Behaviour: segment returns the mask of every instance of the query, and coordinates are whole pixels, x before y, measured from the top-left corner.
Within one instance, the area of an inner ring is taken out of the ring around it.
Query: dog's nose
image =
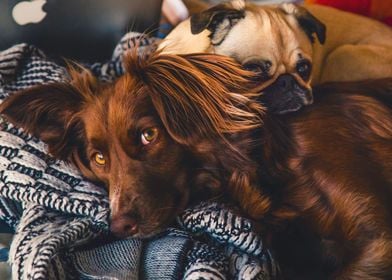
[[[136,219],[129,216],[124,216],[112,218],[110,226],[111,231],[115,236],[123,238],[135,235],[138,231],[138,227]]]
[[[285,75],[281,75],[277,80],[276,83],[279,89],[283,91],[291,90],[295,86],[296,82],[293,76],[286,74]]]

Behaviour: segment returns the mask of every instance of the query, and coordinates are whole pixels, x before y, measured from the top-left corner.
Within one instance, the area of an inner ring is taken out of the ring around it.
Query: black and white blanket
[[[46,151],[46,146],[39,140],[25,133],[20,129],[0,118],[0,218],[16,231],[9,253],[9,262],[12,267],[13,279],[193,279],[273,279],[277,274],[277,268],[269,251],[264,248],[261,238],[253,231],[251,223],[227,207],[216,203],[205,203],[184,212],[178,219],[178,228],[172,228],[149,240],[130,239],[120,240],[111,240],[108,229],[109,204],[106,190],[86,181],[74,167],[50,157]],[[68,78],[67,70],[47,58],[44,53],[32,46],[21,44],[0,53],[0,101],[17,91],[38,84],[64,80]],[[141,40],[138,34],[130,33],[123,37],[114,51],[112,59],[105,63],[98,63],[87,66],[102,80],[111,81],[123,73],[121,59],[124,52],[139,42],[139,51],[148,52],[154,39],[145,38]]]

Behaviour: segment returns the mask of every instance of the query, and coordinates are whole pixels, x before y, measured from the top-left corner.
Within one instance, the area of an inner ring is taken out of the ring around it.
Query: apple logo
[[[33,0],[31,1],[23,1],[14,6],[13,10],[12,11],[12,15],[15,22],[20,25],[25,25],[31,23],[38,23],[42,21],[45,17],[46,16],[46,12],[44,12],[42,8],[46,2],[46,0]]]

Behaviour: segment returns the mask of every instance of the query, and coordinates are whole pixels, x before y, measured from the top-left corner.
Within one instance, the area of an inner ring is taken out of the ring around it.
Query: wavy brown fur
[[[188,142],[190,138],[197,136],[201,138],[216,137],[216,134],[234,133],[254,129],[261,126],[261,115],[265,109],[259,104],[249,100],[257,95],[251,92],[246,88],[248,80],[253,74],[240,68],[232,59],[222,56],[211,56],[207,54],[175,55],[165,55],[158,52],[149,57],[142,59],[133,53],[126,57],[126,67],[129,73],[146,85],[151,92],[152,101],[166,127],[170,127],[171,136],[181,143]],[[178,118],[182,116],[188,116],[185,118]]]
[[[315,100],[313,105],[299,112],[285,116],[275,116],[267,114],[264,118],[264,126],[259,139],[262,143],[260,163],[262,167],[260,184],[264,193],[270,198],[271,202],[268,213],[259,217],[269,228],[273,243],[279,258],[285,278],[290,279],[392,279],[392,164],[392,79],[328,84],[314,88]],[[254,198],[254,195],[244,192],[237,192],[241,195]],[[245,197],[239,200],[246,201]]]

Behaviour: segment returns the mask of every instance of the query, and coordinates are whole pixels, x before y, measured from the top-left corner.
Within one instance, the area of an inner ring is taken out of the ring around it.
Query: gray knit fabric
[[[74,167],[52,158],[47,154],[45,144],[0,118],[0,218],[17,231],[9,251],[9,261],[12,267],[13,279],[182,279],[269,279],[276,276],[277,269],[268,250],[263,247],[262,239],[253,231],[250,222],[236,214],[226,206],[214,203],[205,203],[186,211],[178,219],[178,229],[171,229],[149,240],[132,239],[109,241],[108,230],[109,204],[106,191],[85,180]],[[66,70],[49,59],[40,51],[32,46],[21,44],[0,53],[0,99],[2,100],[14,92],[34,85],[56,81],[62,81],[68,78]],[[145,38],[141,39],[138,34],[128,33],[118,44],[110,62],[87,65],[100,80],[111,81],[123,73],[122,62],[122,54],[137,43],[141,46],[138,51],[149,52],[154,39]]]
[[[143,252],[140,279],[156,279],[171,280],[178,279],[178,276],[182,275],[186,264],[188,263],[187,256],[189,251],[193,245],[193,241],[190,236],[183,232],[171,229],[161,235],[146,243]]]
[[[104,276],[108,279],[138,279],[140,263],[139,265],[142,244],[141,240],[135,239],[128,239],[126,240],[120,240],[99,246],[95,246],[91,248],[83,248],[78,250],[72,254],[72,261],[76,269],[80,274],[80,279],[95,279]]]

